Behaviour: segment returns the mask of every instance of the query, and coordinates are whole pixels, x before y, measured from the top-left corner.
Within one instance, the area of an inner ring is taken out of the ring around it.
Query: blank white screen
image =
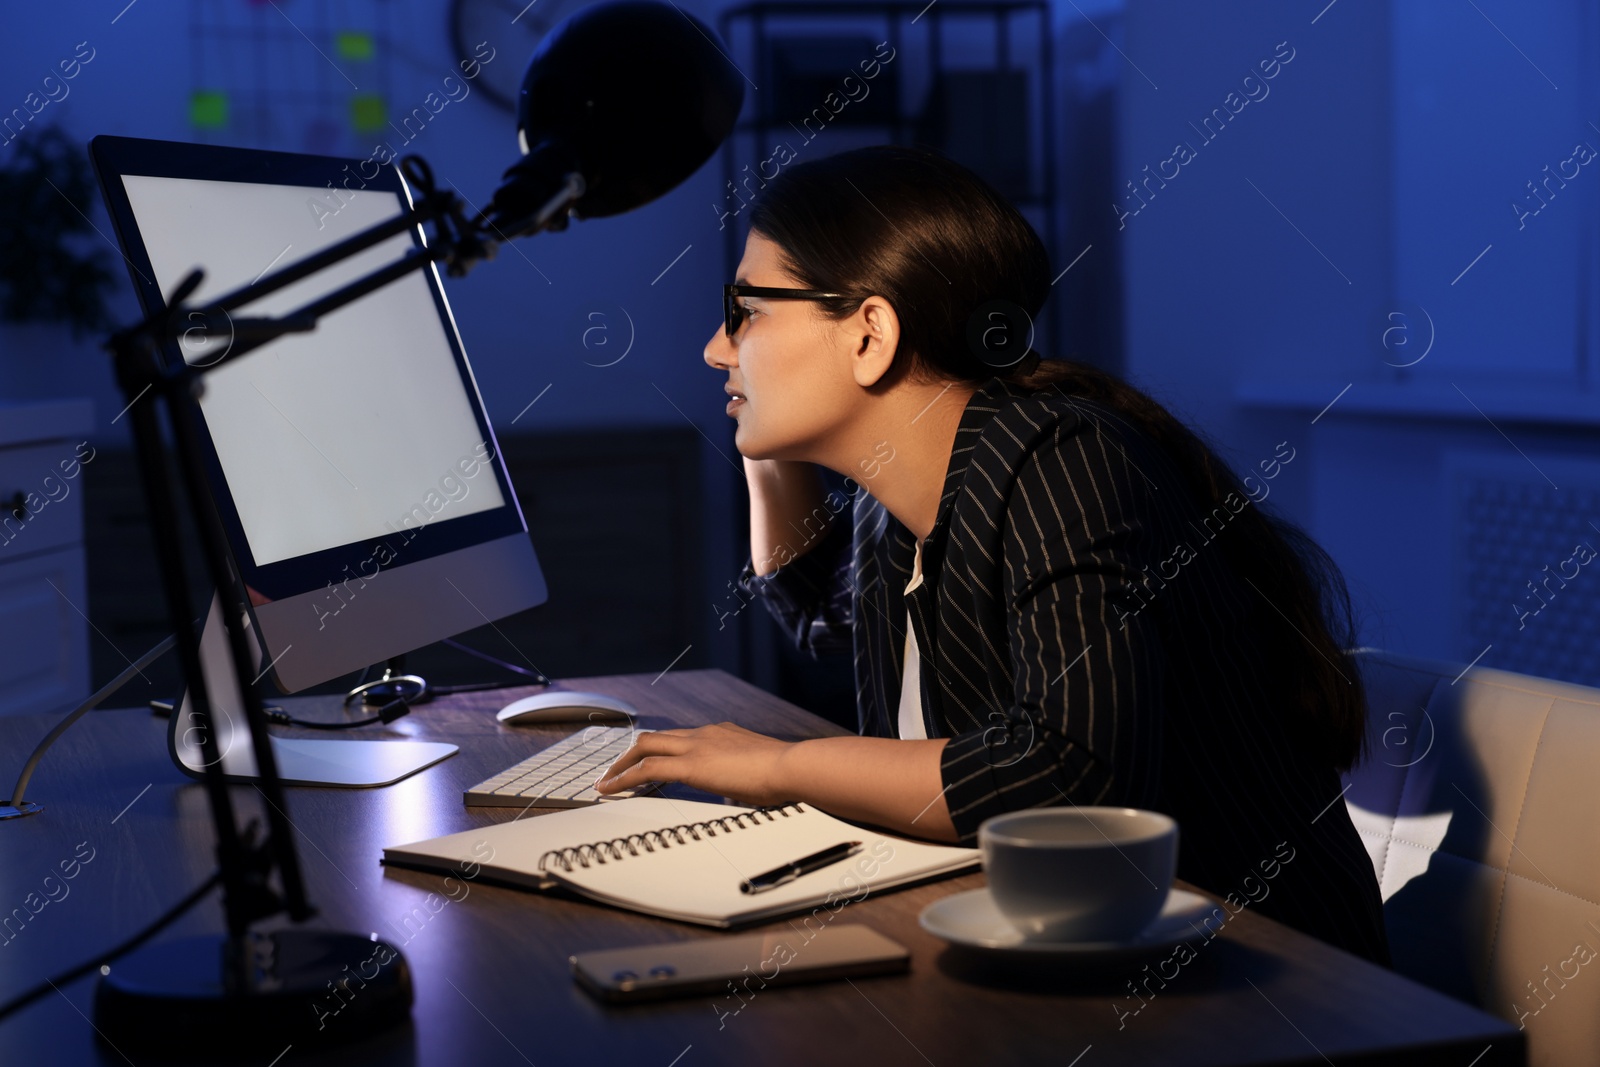
[[[414,272],[322,318],[314,332],[287,335],[205,375],[201,406],[254,558],[259,566],[369,539],[409,526],[500,508],[505,501],[487,464],[466,478],[456,464],[486,452],[446,331],[425,278]],[[325,207],[315,213],[308,204],[319,190],[305,187],[124,175],[124,184],[160,289],[169,296],[190,269],[202,266],[207,274],[191,305],[225,293],[397,214],[403,206],[393,193],[366,190],[339,193],[345,204],[330,216],[331,193],[316,199]],[[404,233],[238,311],[238,316],[284,314],[392,262],[414,246]],[[216,359],[223,342],[185,346],[185,358],[196,364]]]

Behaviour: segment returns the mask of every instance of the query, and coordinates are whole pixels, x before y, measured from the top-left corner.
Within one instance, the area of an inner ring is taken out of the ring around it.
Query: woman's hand
[[[651,782],[677,782],[752,806],[804,802],[841,818],[874,824],[910,836],[955,843],[959,839],[946,806],[940,759],[948,738],[908,740],[842,735],[787,743],[726,722],[689,729],[660,730],[639,735],[633,747],[613,764],[594,786],[602,795]]]
[[[687,729],[658,730],[639,735],[634,745],[608,769],[594,787],[603,794],[652,782],[677,782],[753,806],[775,804],[797,799],[784,783],[780,765],[793,744],[762,735],[728,722]]]

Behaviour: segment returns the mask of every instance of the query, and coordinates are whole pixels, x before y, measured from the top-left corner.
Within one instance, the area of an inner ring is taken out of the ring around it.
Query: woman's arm
[[[844,651],[850,649],[853,635],[852,524],[846,514],[854,501],[838,490],[824,495],[820,471],[813,463],[744,459],[751,502],[751,558],[738,577],[739,610],[752,599],[760,598],[797,648],[814,656],[825,651]],[[725,624],[719,610],[719,630]]]
[[[824,506],[824,486],[817,468],[809,462],[774,460],[754,460],[745,456],[743,460],[750,500],[750,528],[751,554],[755,575],[769,575],[781,565],[780,557],[799,557],[815,542],[815,537],[803,544],[796,544],[796,531],[806,530],[807,520],[816,525],[820,517],[824,524],[832,516]]]
[[[659,730],[640,735],[634,746],[609,769],[595,788],[604,794],[654,781],[678,782],[755,806],[800,801],[847,819],[871,823],[908,836],[953,842],[957,836],[946,805],[940,774],[940,753],[948,739],[909,740],[854,736],[830,737],[786,743],[726,722],[692,729]]]

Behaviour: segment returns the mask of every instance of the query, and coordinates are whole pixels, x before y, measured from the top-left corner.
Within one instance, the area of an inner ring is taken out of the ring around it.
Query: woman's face
[[[739,395],[728,402],[728,414],[737,420],[735,442],[740,454],[753,459],[819,459],[825,452],[824,446],[853,411],[861,393],[852,376],[849,347],[838,324],[823,315],[814,301],[739,297],[747,313],[734,338],[729,338],[721,325],[705,347],[703,356],[709,365],[728,374],[726,388]],[[749,235],[735,282],[756,286],[801,288],[803,284],[782,269],[778,245],[754,231]]]

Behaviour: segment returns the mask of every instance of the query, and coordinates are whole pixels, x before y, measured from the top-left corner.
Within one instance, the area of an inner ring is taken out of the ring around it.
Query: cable
[[[505,661],[465,645],[453,639],[442,639],[444,644],[515,673],[534,679],[537,684],[546,685],[552,684],[549,678],[536,669],[529,670]],[[493,688],[498,687],[490,683],[482,683],[474,686],[458,686],[445,688],[436,688],[434,692],[460,692],[471,691],[476,688]]]
[[[91,696],[65,717],[47,735],[34,751],[26,763],[13,790],[11,805],[18,809],[23,808],[25,791],[31,777],[45,753],[58,738],[74,723],[85,714],[113,694],[156,659],[174,646],[176,637],[169,636],[148,651],[109,683]]]
[[[50,992],[110,963],[138,947],[169,925],[200,901],[208,892],[220,883],[223,874],[220,870],[213,873],[208,879],[171,909],[142,931],[103,955],[52,978],[0,1006],[0,1021],[20,1010]]]
[[[280,708],[268,709],[266,713],[269,722],[279,725],[286,725],[312,729],[333,731],[367,726],[380,723],[387,724],[409,713],[410,706],[405,697],[396,697],[378,709],[377,714],[365,719],[341,722],[322,722],[298,719],[291,716]]]
[[[506,688],[506,683],[500,682],[482,682],[443,686],[431,686],[429,692],[433,695],[449,695],[461,693],[483,691]],[[547,682],[542,682],[538,684],[550,684]]]

